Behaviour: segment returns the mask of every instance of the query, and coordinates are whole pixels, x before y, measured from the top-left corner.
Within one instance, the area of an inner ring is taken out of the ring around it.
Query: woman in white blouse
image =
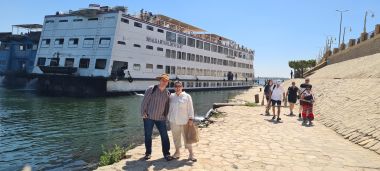
[[[189,151],[189,160],[195,162],[197,161],[194,157],[193,149],[191,144],[187,144],[184,132],[184,127],[188,124],[193,125],[194,112],[192,100],[191,96],[185,92],[183,92],[183,86],[181,82],[177,81],[175,84],[175,93],[171,93],[170,100],[168,119],[170,123],[171,131],[172,131],[173,139],[176,150],[172,158],[178,159],[180,156],[180,149],[182,144],[181,141],[181,137],[183,137],[185,146]]]

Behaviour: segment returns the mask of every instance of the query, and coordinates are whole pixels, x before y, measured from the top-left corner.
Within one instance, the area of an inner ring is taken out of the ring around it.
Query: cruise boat
[[[254,51],[227,38],[216,34],[209,33],[200,28],[161,14],[155,14],[141,10],[139,14],[133,15],[128,14],[127,7],[115,6],[117,7],[100,6],[93,3],[87,8],[45,16],[40,42],[37,53],[33,73],[38,79],[38,89],[44,93],[64,95],[105,95],[120,94],[145,91],[148,86],[158,83],[155,78],[163,73],[169,74],[172,81],[183,81],[186,91],[248,88],[253,85],[254,71],[253,67]],[[173,88],[173,82],[169,83],[169,89]]]

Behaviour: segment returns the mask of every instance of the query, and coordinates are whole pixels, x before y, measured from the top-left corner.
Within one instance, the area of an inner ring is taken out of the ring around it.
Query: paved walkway
[[[200,142],[194,146],[198,161],[194,163],[187,161],[187,152],[183,149],[181,158],[178,160],[167,162],[162,158],[161,149],[161,145],[159,137],[153,140],[153,150],[152,159],[145,161],[141,159],[145,151],[144,145],[139,146],[127,152],[127,159],[113,165],[99,168],[98,170],[212,170],[278,170],[282,171],[289,170],[298,170],[302,171],[313,170],[329,170],[333,171],[342,170],[380,170],[380,155],[372,151],[363,148],[346,140],[332,130],[317,122],[311,127],[303,127],[297,117],[282,116],[282,122],[278,123],[271,122],[271,116],[262,116],[264,109],[262,106],[256,107],[236,106],[234,107],[223,107],[218,110],[226,113],[225,117],[218,118],[216,122],[208,127],[200,131]]]

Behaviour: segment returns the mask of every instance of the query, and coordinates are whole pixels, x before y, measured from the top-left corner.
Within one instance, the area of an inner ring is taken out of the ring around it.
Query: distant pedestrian
[[[290,79],[293,79],[293,70],[292,69],[290,75],[291,75]]]
[[[170,94],[170,105],[169,110],[168,119],[170,123],[171,130],[176,151],[173,155],[174,160],[180,158],[180,149],[182,145],[181,140],[183,136],[185,148],[189,150],[189,160],[194,162],[198,160],[194,156],[192,144],[186,142],[186,136],[184,131],[185,126],[193,126],[194,113],[193,104],[191,96],[182,90],[183,86],[181,82],[177,81],[174,85],[175,89],[175,93]]]
[[[266,99],[267,103],[266,109],[265,111],[265,115],[270,115],[269,111],[271,107],[271,95],[273,88],[273,81],[271,80],[267,80],[267,82],[264,89],[264,95]]]
[[[299,96],[297,97],[301,98],[299,97],[307,90],[305,89],[309,87],[311,91],[312,88],[312,85],[310,83],[310,78],[306,78],[304,83],[301,84],[299,90]],[[299,114],[299,118],[301,118],[302,107],[303,101],[300,101]]]
[[[169,100],[170,92],[166,88],[168,84],[169,80],[169,76],[167,74],[163,74],[156,78],[160,81],[158,85],[150,86],[145,92],[144,98],[141,105],[141,115],[143,119],[144,124],[145,146],[146,150],[145,154],[144,159],[147,160],[151,158],[152,148],[152,135],[154,124],[160,133],[162,148],[163,155],[166,160],[169,161],[173,159],[170,155],[170,143],[169,138],[167,133],[166,120],[169,108]]]
[[[308,124],[310,127],[313,123],[311,122],[314,120],[313,107],[314,99],[315,101],[314,96],[311,90],[311,87],[307,87],[305,91],[301,96],[300,102],[301,101],[303,101],[302,108],[302,118],[303,120],[302,125],[306,125],[308,121],[309,122]]]
[[[272,120],[276,120],[275,109],[277,105],[277,122],[279,122],[281,120],[280,115],[281,110],[281,105],[282,101],[285,101],[285,92],[282,86],[281,85],[281,81],[279,80],[277,80],[275,86],[273,88],[271,95],[271,99],[273,115]]]
[[[297,98],[299,90],[300,89],[296,86],[294,81],[293,81],[291,86],[288,89],[286,93],[286,96],[289,103],[290,109],[290,114],[288,115],[293,116],[294,116],[293,110],[294,108],[295,103],[297,102]]]

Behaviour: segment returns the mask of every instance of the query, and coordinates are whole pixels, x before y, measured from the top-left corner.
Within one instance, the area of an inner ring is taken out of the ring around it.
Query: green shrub
[[[255,107],[256,105],[256,103],[248,102],[247,103],[246,101],[245,106],[251,107]]]
[[[103,144],[102,147],[103,153],[100,157],[99,165],[102,166],[110,165],[119,161],[125,158],[125,153],[134,146],[132,145],[134,144],[129,145],[126,149],[125,147],[121,147],[115,144],[114,146],[115,147],[111,149],[106,151],[104,148]]]

